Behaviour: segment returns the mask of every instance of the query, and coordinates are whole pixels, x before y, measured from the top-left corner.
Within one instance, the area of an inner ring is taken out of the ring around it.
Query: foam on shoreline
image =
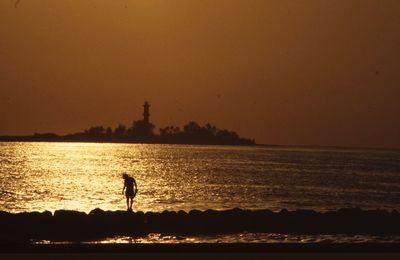
[[[182,211],[146,212],[106,211],[97,208],[88,213],[66,210],[56,210],[53,215],[50,211],[37,212],[11,213],[0,211],[0,241],[28,241],[32,239],[63,240],[82,240],[99,239],[118,235],[125,236],[132,236],[145,235],[151,233],[174,234],[190,234],[203,235],[248,232],[284,233],[289,234],[357,234],[380,235],[400,235],[400,215],[397,211],[373,210],[362,210],[358,208],[346,209],[322,213],[311,210],[304,210],[288,211],[284,209],[279,212],[273,212],[267,209],[263,210],[244,210],[236,208],[222,211],[208,210],[204,211],[194,210],[187,212]]]

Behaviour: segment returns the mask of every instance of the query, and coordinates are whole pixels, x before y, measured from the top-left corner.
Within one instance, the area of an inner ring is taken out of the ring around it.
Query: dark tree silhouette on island
[[[181,128],[177,126],[167,126],[163,128],[159,128],[159,134],[154,133],[155,125],[150,122],[150,103],[144,102],[143,119],[139,120],[133,121],[132,126],[128,128],[124,125],[120,124],[114,129],[108,127],[98,126],[94,126],[77,133],[60,136],[52,133],[40,134],[36,133],[32,136],[4,136],[0,137],[0,141],[67,141],[90,142],[115,142],[138,143],[156,143],[179,144],[207,144],[230,145],[255,145],[255,139],[241,138],[236,132],[223,129],[219,129],[215,126],[208,123],[203,126],[194,121],[190,121]]]

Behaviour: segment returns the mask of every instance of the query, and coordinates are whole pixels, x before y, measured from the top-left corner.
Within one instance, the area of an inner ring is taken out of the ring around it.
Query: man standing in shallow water
[[[128,174],[124,173],[122,176],[124,180],[124,185],[123,189],[122,194],[124,194],[124,189],[125,191],[127,205],[127,209],[128,211],[132,211],[133,198],[134,198],[137,192],[137,186],[136,182],[134,178],[129,176]],[[125,189],[126,187],[126,191]]]

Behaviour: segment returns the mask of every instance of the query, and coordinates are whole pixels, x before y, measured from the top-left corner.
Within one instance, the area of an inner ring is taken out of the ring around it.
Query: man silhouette
[[[126,200],[127,205],[127,209],[128,211],[132,211],[133,198],[134,198],[137,192],[137,186],[136,182],[134,178],[129,176],[128,174],[124,173],[122,176],[124,180],[124,185],[122,193],[123,195],[125,189]]]

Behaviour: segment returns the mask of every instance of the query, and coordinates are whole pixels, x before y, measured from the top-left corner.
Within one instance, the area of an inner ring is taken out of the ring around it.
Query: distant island
[[[99,142],[122,143],[149,143],[172,144],[202,144],[225,145],[255,145],[255,139],[242,138],[236,132],[224,129],[224,131],[208,123],[204,126],[201,126],[193,120],[183,126],[183,130],[176,126],[168,126],[159,129],[159,134],[154,133],[155,125],[150,122],[150,106],[147,100],[144,104],[143,119],[134,121],[131,127],[120,124],[114,129],[97,126],[91,127],[81,132],[64,135],[58,135],[54,133],[37,133],[27,136],[0,136],[0,141],[35,141],[58,142]]]

